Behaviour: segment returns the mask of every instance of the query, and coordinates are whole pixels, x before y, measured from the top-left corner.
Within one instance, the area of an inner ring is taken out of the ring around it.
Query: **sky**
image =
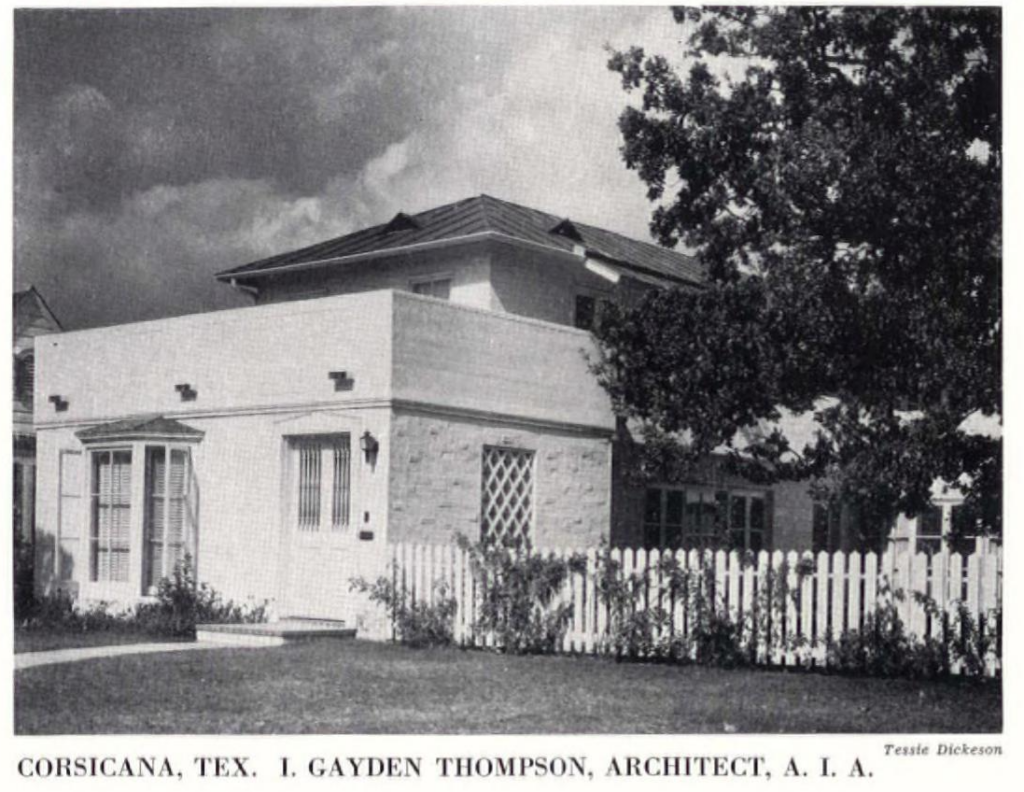
[[[15,17],[15,112],[14,117],[15,289],[37,286],[68,330],[243,305],[248,300],[213,278],[215,272],[391,219],[397,211],[415,212],[482,192],[645,239],[651,209],[642,182],[621,163],[617,117],[630,99],[607,66],[606,44],[618,48],[636,44],[679,60],[684,32],[666,8],[621,8],[577,7],[108,10],[19,10]]]

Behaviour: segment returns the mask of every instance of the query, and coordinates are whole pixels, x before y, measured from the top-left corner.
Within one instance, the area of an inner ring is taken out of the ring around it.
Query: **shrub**
[[[457,606],[456,600],[450,595],[447,584],[435,581],[433,592],[433,604],[421,600],[413,601],[409,592],[396,582],[395,565],[391,578],[381,576],[371,583],[362,578],[352,578],[349,589],[366,593],[371,601],[383,606],[391,616],[398,640],[405,645],[415,648],[450,645],[454,639],[453,625]]]
[[[219,593],[207,584],[195,580],[191,556],[187,554],[173,567],[171,575],[160,580],[157,592],[157,602],[138,604],[131,618],[137,628],[145,632],[173,637],[194,637],[197,625],[207,623],[258,623],[267,621],[267,602],[256,604],[237,604],[229,599],[225,601]]]
[[[34,605],[34,556],[32,543],[26,540],[21,534],[20,530],[15,526],[13,541],[13,566],[14,602],[15,618],[18,623],[31,618]],[[17,527],[17,521],[13,524]]]
[[[65,592],[59,590],[36,599],[28,616],[21,620],[22,627],[31,630],[50,630],[66,632],[134,632],[167,637],[194,637],[197,623],[254,623],[267,621],[267,603],[239,605],[224,599],[206,583],[196,583],[190,556],[186,555],[174,568],[170,576],[159,581],[156,601],[142,603],[126,610],[114,611],[108,602],[96,602],[84,605]]]
[[[565,560],[552,554],[545,556],[531,552],[528,546],[522,549],[509,547],[493,542],[470,543],[463,537],[459,537],[459,545],[468,552],[474,578],[481,583],[474,627],[478,632],[493,635],[496,646],[501,651],[514,654],[531,654],[553,652],[562,640],[573,613],[572,603],[553,603],[556,596],[571,573],[585,569],[585,559],[577,554]]]

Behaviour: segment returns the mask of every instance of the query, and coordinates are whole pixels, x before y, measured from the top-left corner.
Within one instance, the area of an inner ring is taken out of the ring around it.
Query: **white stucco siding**
[[[108,420],[147,413],[183,415],[246,408],[261,408],[384,397],[390,391],[391,292],[375,292],[366,294],[231,310],[42,337],[38,340],[35,415],[37,424]],[[336,393],[329,371],[346,371],[355,381],[351,391]],[[198,392],[195,401],[184,402],[174,386],[187,383]],[[48,399],[57,394],[68,402],[67,410],[58,413]]]
[[[446,278],[451,280],[450,300],[454,303],[488,310],[496,308],[491,284],[490,265],[491,254],[482,243],[470,245],[325,266],[295,271],[266,279],[258,296],[258,303],[263,304],[341,294],[350,294],[385,289],[411,291],[414,283],[425,279]]]
[[[618,290],[615,284],[586,269],[582,257],[576,258],[504,245],[496,248],[491,267],[491,276],[497,309],[514,314],[571,326],[574,322],[576,295],[583,294],[609,298],[617,297]]]
[[[510,315],[459,308],[437,300],[402,294],[395,294],[395,320],[393,397],[500,416],[515,416],[575,426],[586,426],[612,431],[614,424],[609,398],[589,370],[587,362],[598,354],[590,333]]]
[[[352,619],[361,613],[348,593],[349,580],[355,575],[376,575],[387,540],[388,498],[389,411],[385,409],[342,410],[190,419],[188,425],[206,434],[190,451],[198,494],[198,551],[196,555],[199,578],[235,602],[269,603],[274,613]],[[350,525],[310,553],[293,553],[294,526],[290,518],[291,482],[287,474],[288,438],[294,435],[349,433],[352,449]],[[72,560],[70,588],[89,598],[89,534],[90,530],[88,450],[78,440],[72,428],[43,429],[39,434],[39,507],[37,526],[37,586],[47,592],[57,585],[54,557],[60,542],[60,526],[69,526],[67,514],[61,521],[60,452],[81,452],[83,461],[74,531],[80,538]],[[381,441],[375,464],[368,464],[359,450],[359,435],[366,430]],[[141,515],[134,514],[130,564],[141,564]],[[359,538],[360,531],[372,533],[372,538]],[[136,463],[133,475],[144,469]],[[141,597],[140,589],[130,596]]]

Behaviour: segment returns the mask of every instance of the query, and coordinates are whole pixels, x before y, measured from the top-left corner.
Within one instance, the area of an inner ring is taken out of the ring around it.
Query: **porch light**
[[[364,458],[368,464],[374,464],[375,462],[379,447],[379,443],[367,429],[360,437],[360,447],[364,454]]]

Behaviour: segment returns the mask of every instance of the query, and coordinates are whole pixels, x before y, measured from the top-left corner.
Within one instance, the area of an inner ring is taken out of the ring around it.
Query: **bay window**
[[[169,418],[149,418],[103,425],[76,433],[86,452],[88,514],[77,511],[73,477],[63,463],[79,452],[62,449],[61,517],[58,529],[57,545],[68,553],[68,570],[74,569],[76,512],[86,528],[87,573],[78,579],[88,597],[120,599],[155,594],[161,579],[170,575],[188,551],[194,559],[198,512],[197,488],[192,467],[192,447],[204,434]]]

